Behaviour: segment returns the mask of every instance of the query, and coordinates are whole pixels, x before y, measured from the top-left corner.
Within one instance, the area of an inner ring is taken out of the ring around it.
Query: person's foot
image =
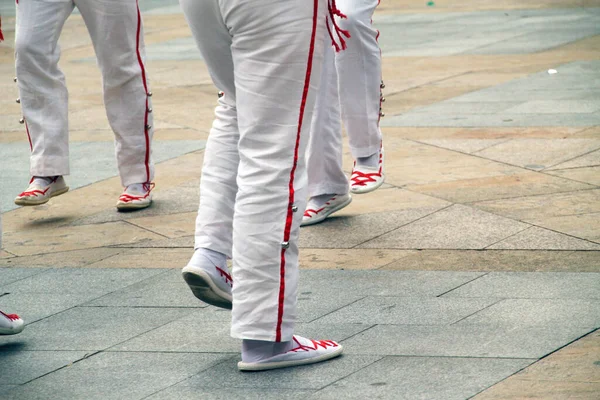
[[[30,183],[27,189],[15,198],[14,203],[21,206],[34,206],[46,203],[53,197],[66,193],[69,189],[65,182],[64,178],[62,176],[42,177],[35,176],[31,178]]]
[[[132,210],[141,209],[149,207],[152,202],[152,194],[151,192],[154,187],[154,183],[138,183],[134,184],[128,185],[120,196],[116,206],[118,210]]]
[[[329,194],[317,196],[310,198],[302,219],[301,226],[305,226],[319,223],[335,212],[339,211],[351,203],[352,199],[350,195],[346,193],[347,194]]]
[[[208,249],[200,248],[195,250],[194,254],[187,266],[182,269],[182,274],[184,279],[196,297],[201,300],[209,304],[226,309],[232,309],[232,292],[233,280],[231,276],[228,272],[225,255]]]
[[[367,193],[377,189],[383,184],[385,179],[384,170],[384,166],[383,147],[378,152],[368,157],[359,158],[355,161],[350,181],[350,189],[352,193],[359,194]]]
[[[0,310],[0,335],[11,335],[20,333],[24,328],[24,322],[18,315],[14,314],[6,314]]]
[[[328,360],[336,357],[342,354],[343,347],[335,341],[329,340],[314,340],[295,335],[293,338],[291,348],[283,353],[259,360],[243,361],[238,362],[238,369],[242,371],[260,371],[311,364]]]

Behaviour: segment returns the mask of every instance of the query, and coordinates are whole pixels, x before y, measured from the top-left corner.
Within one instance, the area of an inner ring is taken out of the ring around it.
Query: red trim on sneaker
[[[13,321],[15,321],[21,319],[17,314],[7,314],[1,311],[0,310],[0,314],[4,315],[4,316]]]
[[[148,95],[148,91],[145,68],[142,59],[139,47],[140,43],[140,37],[142,20],[141,19],[141,13],[139,7],[139,1],[136,1],[137,11],[137,23],[136,46],[136,52],[139,65],[141,69],[142,79],[143,84],[146,95],[145,110],[144,120],[144,124],[143,128],[145,137],[146,144],[145,148],[146,152],[145,157],[146,181],[150,181],[151,177],[150,176],[149,162],[150,152],[150,146],[149,133],[147,128],[148,124],[148,112],[149,106]]]
[[[216,266],[215,267],[219,273],[220,273],[221,277],[225,278],[225,282],[231,286],[232,288],[233,284],[233,280],[230,274],[228,273],[224,270]]]
[[[309,90],[316,37],[317,19],[319,0],[313,0],[313,14],[312,29],[306,70],[304,86],[300,107],[293,163],[290,173],[289,190],[289,201],[288,201],[286,222],[284,232],[283,242],[288,242],[290,238],[292,222],[293,222],[293,206],[295,198],[294,181],[299,153],[300,137],[303,124],[304,113]],[[281,253],[280,278],[280,284],[278,300],[278,313],[276,329],[276,342],[281,342],[281,329],[285,296],[285,248],[282,248]]]
[[[329,347],[338,347],[337,343],[331,340],[319,340],[307,339],[312,342],[314,347],[303,345],[297,340],[295,336],[293,336],[293,339],[299,346],[288,351],[291,352],[318,350],[319,346],[326,350]]]
[[[155,186],[155,184],[153,183],[145,183],[144,182],[143,187],[146,191],[145,195],[133,195],[126,193],[121,194],[120,198],[119,196],[119,201],[126,203],[132,202],[138,200],[143,200],[147,198],[150,194],[150,193]]]

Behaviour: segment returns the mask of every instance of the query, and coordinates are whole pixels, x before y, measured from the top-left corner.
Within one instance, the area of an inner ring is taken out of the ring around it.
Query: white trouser
[[[153,179],[154,169],[151,159],[152,119],[150,99],[144,60],[144,47],[142,21],[136,0],[21,0],[17,6],[17,17],[15,47],[16,69],[22,109],[31,148],[30,173],[34,176],[69,175],[68,116],[68,94],[64,76],[58,65],[60,49],[57,43],[64,23],[76,5],[79,9],[92,39],[103,80],[104,101],[109,122],[115,134],[117,162],[123,187],[130,184],[148,182]]]
[[[333,47],[327,46],[324,66],[322,72],[322,82],[312,123],[311,141],[308,146],[307,163],[310,197],[326,194],[348,193],[348,181],[342,169],[342,134],[339,121],[341,117],[348,135],[350,148],[354,159],[372,155],[380,149],[382,137],[379,126],[381,69],[381,53],[377,40],[379,32],[372,27],[371,20],[379,0],[337,0],[337,8],[348,17],[344,19],[336,18],[338,25],[343,29],[349,31],[351,38],[345,39],[347,47],[345,51],[335,52]]]
[[[287,0],[180,0],[186,18],[216,86],[226,94],[219,99],[206,148],[200,188],[200,203],[196,226],[196,248],[206,248],[223,253],[233,258],[233,303],[231,335],[236,338],[272,341],[291,341],[295,322],[298,278],[298,233],[306,200],[305,152],[320,73],[324,45],[326,0]]]

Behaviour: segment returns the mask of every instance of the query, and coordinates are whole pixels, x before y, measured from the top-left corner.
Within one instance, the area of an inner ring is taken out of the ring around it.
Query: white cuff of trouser
[[[69,158],[64,156],[31,155],[30,160],[30,174],[33,176],[61,176],[70,174],[69,163]]]

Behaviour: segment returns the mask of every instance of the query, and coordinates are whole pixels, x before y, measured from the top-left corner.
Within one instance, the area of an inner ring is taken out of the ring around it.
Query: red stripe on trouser
[[[25,122],[26,131],[28,138],[28,140],[30,145],[30,149],[31,153],[33,151],[32,142],[27,122]]]
[[[150,151],[150,147],[148,123],[148,90],[147,86],[145,69],[140,52],[139,46],[140,44],[141,22],[141,15],[139,7],[139,2],[140,1],[136,2],[137,6],[137,23],[136,46],[136,50],[138,62],[141,69],[142,76],[142,80],[146,95],[144,122],[143,128],[146,142],[145,164],[146,174],[146,182],[150,181],[149,161]]]
[[[283,242],[289,242],[293,217],[293,212],[292,207],[294,203],[294,180],[298,160],[300,140],[305,108],[309,90],[316,35],[317,22],[318,0],[314,0],[313,23],[304,86],[300,108],[293,164],[290,174],[289,191],[289,198]],[[278,310],[278,316],[276,330],[276,342],[281,342],[281,329],[285,296],[285,249],[281,249],[280,284]]]

